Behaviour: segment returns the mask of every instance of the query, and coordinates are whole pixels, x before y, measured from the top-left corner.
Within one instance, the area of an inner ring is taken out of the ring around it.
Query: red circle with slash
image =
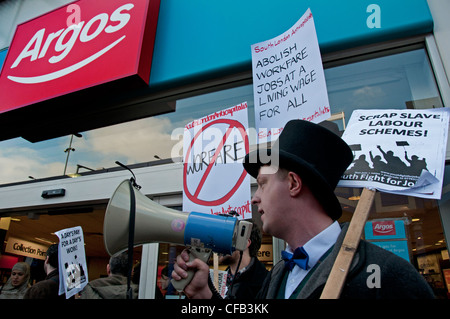
[[[203,126],[202,129],[197,132],[190,144],[185,156],[183,176],[184,176],[183,182],[183,186],[185,194],[193,203],[205,206],[216,206],[221,205],[231,198],[243,182],[247,174],[247,173],[242,166],[243,171],[234,187],[226,194],[220,198],[211,201],[203,200],[198,198],[200,192],[205,183],[206,180],[210,174],[216,160],[228,137],[233,129],[237,128],[243,139],[245,144],[245,149],[248,154],[249,150],[249,141],[244,127],[239,121],[228,119],[218,119]],[[191,194],[187,186],[187,165],[189,156],[196,140],[205,130],[211,126],[220,123],[228,124],[229,126],[226,132],[218,146],[211,162],[210,162],[197,187],[193,195]]]

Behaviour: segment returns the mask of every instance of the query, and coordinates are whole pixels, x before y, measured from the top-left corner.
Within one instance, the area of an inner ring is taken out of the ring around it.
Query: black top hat
[[[348,145],[336,134],[321,125],[302,120],[291,120],[285,126],[277,141],[275,141],[271,149],[264,149],[260,148],[246,155],[243,165],[247,172],[252,176],[256,178],[260,167],[264,165],[279,165],[279,167],[296,172],[308,186],[327,212],[330,217],[336,220],[342,215],[342,209],[334,191],[342,175],[352,162],[353,158],[352,152]]]

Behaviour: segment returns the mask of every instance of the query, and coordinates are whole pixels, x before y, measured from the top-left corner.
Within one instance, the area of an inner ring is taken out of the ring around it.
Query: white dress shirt
[[[311,239],[303,246],[309,257],[308,266],[308,270],[305,270],[296,265],[288,275],[285,292],[285,299],[288,299],[307,274],[316,264],[322,256],[324,254],[334,245],[342,229],[336,220],[335,222]],[[293,253],[292,249],[288,244],[286,251]]]

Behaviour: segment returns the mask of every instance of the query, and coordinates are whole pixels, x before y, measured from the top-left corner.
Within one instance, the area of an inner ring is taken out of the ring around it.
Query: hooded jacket
[[[127,299],[127,277],[119,275],[112,275],[107,277],[103,278],[96,279],[88,283],[85,287],[81,293],[81,299]],[[137,299],[138,295],[139,289],[138,285],[131,283],[132,293],[133,299]]]

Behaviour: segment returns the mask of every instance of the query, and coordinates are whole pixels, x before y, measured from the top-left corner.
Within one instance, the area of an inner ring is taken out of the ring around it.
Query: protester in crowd
[[[227,265],[227,279],[226,284],[227,288],[226,297],[228,299],[253,299],[260,289],[265,277],[268,272],[263,264],[259,261],[257,256],[261,243],[262,237],[261,232],[257,225],[253,223],[252,229],[247,247],[242,253],[242,259],[241,256],[241,252],[236,250],[230,255],[221,256],[218,262],[222,265]]]
[[[30,272],[30,267],[28,263],[24,262],[17,262],[11,270],[11,275],[7,282],[0,289],[0,299],[22,299],[25,293],[29,286]]]
[[[58,244],[52,244],[48,249],[46,253],[46,258],[44,262],[44,270],[46,274],[46,278],[30,287],[26,292],[23,299],[51,299],[58,298],[65,299],[65,294],[59,295],[59,285],[58,250]]]
[[[80,299],[127,299],[128,287],[128,252],[123,252],[125,253],[118,254],[111,257],[106,268],[108,276],[104,278],[99,278],[89,282],[80,293]],[[131,299],[137,299],[139,290],[138,285],[130,281],[131,295]]]
[[[283,254],[283,259],[273,267],[257,297],[270,299],[307,298],[319,298],[322,292],[348,229],[348,224],[339,225],[337,221],[343,212],[334,190],[341,176],[352,161],[353,155],[348,145],[336,134],[322,126],[301,120],[293,120],[287,123],[279,137],[270,150],[262,150],[258,149],[247,155],[244,161],[244,167],[249,174],[257,179],[258,188],[252,199],[252,204],[257,206],[263,225],[263,231],[287,242],[288,248]],[[356,251],[340,296],[342,298],[434,298],[432,290],[423,278],[409,262],[382,248],[362,240]],[[185,288],[186,295],[191,298],[210,298],[214,295],[207,284],[208,266],[199,259],[190,262],[186,250],[178,257],[172,275],[172,279],[179,280],[187,276],[186,270],[196,271],[194,277]],[[379,271],[379,282],[376,287],[368,284],[373,273],[373,264]],[[269,163],[265,155],[269,155]]]

